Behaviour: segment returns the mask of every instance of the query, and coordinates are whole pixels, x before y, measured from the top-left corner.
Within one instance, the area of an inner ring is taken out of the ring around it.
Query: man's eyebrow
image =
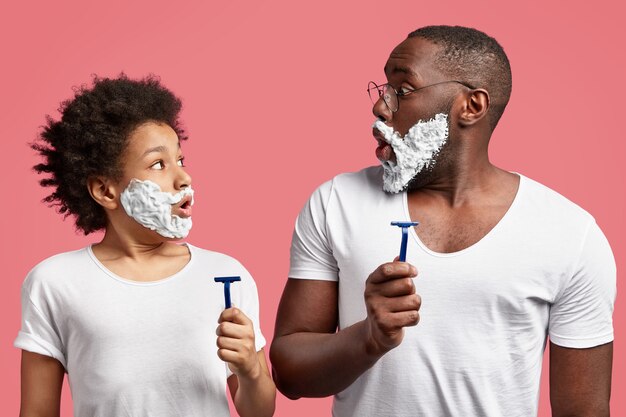
[[[409,76],[418,77],[418,75],[412,68],[404,66],[395,66],[391,68],[385,66],[384,70],[387,75],[388,72],[395,73],[403,73],[409,75]]]

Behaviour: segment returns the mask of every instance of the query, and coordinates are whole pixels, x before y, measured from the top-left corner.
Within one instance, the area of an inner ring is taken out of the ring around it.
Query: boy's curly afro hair
[[[57,206],[60,214],[75,216],[76,228],[86,234],[106,228],[107,220],[104,209],[90,196],[87,186],[88,179],[97,176],[120,180],[122,173],[121,156],[127,146],[128,138],[135,128],[147,122],[165,123],[173,128],[180,140],[188,139],[179,121],[179,114],[182,106],[181,101],[162,85],[157,77],[151,75],[139,80],[132,80],[122,73],[117,79],[101,78],[94,76],[91,88],[84,86],[75,89],[75,97],[62,103],[59,110],[62,116],[58,121],[49,116],[38,141],[30,146],[44,158],[44,162],[34,166],[35,172],[50,174],[39,182],[43,187],[53,187],[54,191],[42,200],[52,206]]]

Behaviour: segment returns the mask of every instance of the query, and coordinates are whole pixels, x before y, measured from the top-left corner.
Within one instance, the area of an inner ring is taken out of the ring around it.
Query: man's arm
[[[553,417],[576,417],[591,416],[595,417],[610,416],[609,402],[610,398],[613,348],[613,342],[591,348],[581,349],[566,348],[550,343],[550,395]]]
[[[407,263],[395,262],[381,265],[367,280],[364,299],[367,310],[367,318],[336,333],[338,321],[338,282],[296,279],[288,279],[278,310],[275,334],[270,353],[274,377],[278,389],[289,398],[330,396],[344,390],[388,351],[399,345],[403,337],[403,327],[416,325],[419,320],[419,309],[421,301],[415,290],[412,279],[417,273],[416,268]]]
[[[60,407],[62,386],[65,371],[62,364],[57,360],[53,358],[23,350],[22,352],[21,373],[21,398],[20,417],[58,417],[60,414]]]

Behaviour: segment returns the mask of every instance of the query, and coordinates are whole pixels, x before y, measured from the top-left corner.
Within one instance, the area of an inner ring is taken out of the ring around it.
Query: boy
[[[152,77],[132,81],[122,74],[118,79],[95,78],[91,89],[82,87],[73,99],[63,103],[59,122],[49,118],[39,142],[32,146],[45,158],[34,170],[51,175],[40,183],[55,189],[44,201],[58,206],[61,213],[74,216],[77,228],[86,234],[104,229],[103,241],[78,251],[60,254],[41,262],[28,275],[22,289],[22,327],[14,346],[23,349],[21,416],[58,416],[63,375],[68,373],[76,416],[229,416],[225,392],[227,381],[236,409],[241,416],[270,416],[274,413],[275,389],[262,351],[265,341],[258,324],[258,299],[255,283],[244,267],[231,257],[173,241],[185,238],[191,227],[193,196],[190,177],[185,170],[179,141],[187,138],[178,120],[182,102]],[[224,309],[223,286],[212,279],[218,276],[241,276],[233,291],[234,308]]]

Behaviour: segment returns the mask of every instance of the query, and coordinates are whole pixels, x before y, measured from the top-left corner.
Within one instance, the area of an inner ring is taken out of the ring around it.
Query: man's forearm
[[[368,337],[365,322],[361,321],[334,334],[301,332],[278,337],[273,342],[270,355],[273,367],[274,377],[278,389],[286,396],[293,399],[301,397],[323,397],[333,395],[342,391],[350,385],[382,356],[367,344]]]

